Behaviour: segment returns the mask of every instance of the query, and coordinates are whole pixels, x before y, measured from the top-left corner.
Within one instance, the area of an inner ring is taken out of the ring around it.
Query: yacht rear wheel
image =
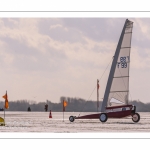
[[[137,123],[137,121],[138,123],[140,119],[140,115],[137,113],[135,113],[132,117],[133,122]]]

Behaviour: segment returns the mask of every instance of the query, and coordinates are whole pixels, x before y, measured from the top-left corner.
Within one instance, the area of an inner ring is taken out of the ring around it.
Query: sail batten
[[[114,57],[111,68],[109,76],[107,83],[104,97],[101,109],[101,112],[104,112],[106,107],[109,107],[117,105],[128,104],[129,88],[129,73],[130,59],[131,41],[132,34],[133,22],[132,22],[127,19],[125,22],[120,38],[118,43]],[[120,101],[119,102],[119,103],[116,102]]]
[[[128,48],[132,48],[130,47],[121,47],[121,49]]]
[[[126,90],[127,91],[110,91],[110,93],[119,92],[130,92]]]
[[[128,76],[117,76],[115,77],[112,78],[121,78],[130,77]]]
[[[124,34],[133,33],[131,32],[127,32]]]

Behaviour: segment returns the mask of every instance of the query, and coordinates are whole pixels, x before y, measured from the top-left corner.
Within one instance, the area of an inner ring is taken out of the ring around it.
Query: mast
[[[118,58],[120,52],[121,46],[123,39],[125,31],[126,25],[128,21],[128,19],[126,19],[124,26],[122,30],[121,36],[120,37],[116,50],[113,60],[109,76],[107,83],[107,84],[104,96],[103,102],[101,108],[101,112],[104,112],[105,111],[105,107],[107,107],[107,103],[110,90],[112,83],[113,78],[116,66]]]
[[[98,113],[99,103],[99,80],[97,78],[97,111]]]

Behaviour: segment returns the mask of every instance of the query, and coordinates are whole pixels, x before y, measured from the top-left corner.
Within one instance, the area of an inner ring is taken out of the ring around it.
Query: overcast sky
[[[116,49],[117,44],[126,18],[40,18],[1,18],[0,21],[0,81],[1,88],[0,93],[2,97],[7,89],[9,101],[14,100],[23,100],[21,99],[32,100],[38,102],[45,102],[47,99],[53,102],[59,102],[61,96],[82,98],[87,100],[89,96],[91,100],[96,100],[96,89],[94,89],[96,85],[96,80],[101,78],[100,83],[100,98],[103,98],[110,68],[109,66],[102,78],[101,77],[110,61],[111,61]],[[130,81],[129,89],[130,87],[130,99],[135,100],[139,100],[143,102],[150,102],[149,98],[150,96],[150,40],[150,18],[129,18],[129,20],[134,21],[131,48]],[[94,90],[92,96],[90,97],[93,90]]]

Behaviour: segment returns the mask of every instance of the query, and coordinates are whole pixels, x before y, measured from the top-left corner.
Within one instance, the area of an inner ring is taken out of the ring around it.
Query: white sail
[[[108,107],[115,106],[119,105],[128,104],[129,90],[129,74],[130,58],[131,40],[133,24],[133,22],[132,22],[127,19],[124,26],[118,43],[114,57],[111,68],[107,84],[105,92],[104,99],[102,104],[101,111],[104,112],[107,106]],[[116,102],[114,101],[115,99],[116,101]]]

